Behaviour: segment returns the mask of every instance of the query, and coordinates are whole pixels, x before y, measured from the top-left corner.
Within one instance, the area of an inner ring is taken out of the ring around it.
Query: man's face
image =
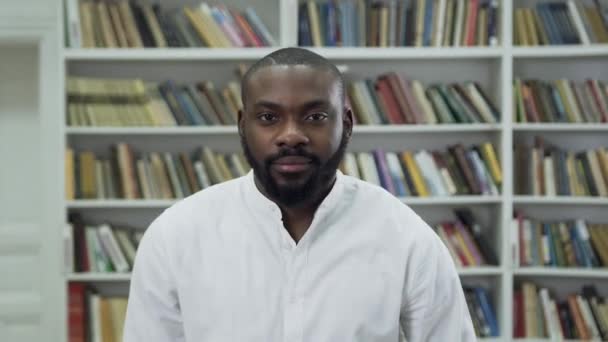
[[[303,65],[279,65],[265,67],[256,71],[244,86],[247,95],[245,99],[244,112],[239,114],[239,126],[244,152],[259,181],[268,195],[280,204],[293,207],[305,202],[325,189],[333,182],[336,170],[345,151],[352,127],[352,115],[350,110],[345,111],[342,105],[339,82],[330,72]]]

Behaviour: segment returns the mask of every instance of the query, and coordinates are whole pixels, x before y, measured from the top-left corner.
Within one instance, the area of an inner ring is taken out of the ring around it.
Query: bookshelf
[[[513,190],[513,142],[537,135],[547,136],[550,141],[578,148],[605,146],[608,124],[593,124],[513,123],[513,78],[518,77],[549,79],[564,77],[579,80],[590,77],[608,80],[608,45],[519,47],[512,44],[512,9],[527,1],[503,0],[500,4],[500,19],[501,45],[494,47],[398,47],[394,48],[354,47],[337,48],[327,47],[311,49],[337,63],[348,66],[346,80],[356,80],[399,69],[424,82],[476,80],[485,87],[501,111],[502,119],[499,124],[371,126],[356,126],[350,151],[365,151],[377,146],[390,150],[440,148],[457,141],[466,144],[492,141],[497,148],[504,177],[501,194],[497,196],[465,196],[438,198],[402,198],[403,202],[410,205],[430,223],[453,217],[449,209],[461,206],[471,207],[489,236],[500,262],[499,266],[463,268],[458,270],[463,284],[484,286],[490,290],[501,333],[501,338],[481,339],[485,341],[512,341],[513,322],[512,317],[513,285],[525,278],[560,291],[574,290],[578,284],[592,283],[605,290],[608,286],[607,270],[580,269],[514,268],[511,259],[511,216],[514,209],[521,209],[529,215],[549,219],[557,213],[571,217],[591,217],[608,223],[608,198],[516,196]],[[67,75],[110,77],[141,77],[156,81],[168,78],[189,82],[206,79],[222,84],[233,79],[232,70],[235,63],[255,61],[275,48],[212,48],[79,49],[60,47],[58,53],[61,70],[57,86],[64,90]],[[115,141],[124,141],[143,151],[165,150],[172,151],[190,150],[203,144],[222,152],[232,152],[240,149],[235,127],[182,127],[142,128],[70,127],[64,126],[53,132],[68,145],[102,151]],[[54,196],[64,216],[71,212],[78,212],[91,222],[109,222],[144,227],[165,208],[177,200],[65,200],[62,191]],[[298,2],[294,0],[259,1],[247,2],[256,8],[281,46],[294,46],[297,41]],[[130,274],[76,273],[63,273],[65,291],[69,282],[87,282],[109,293],[127,293]],[[63,122],[66,105],[65,101],[57,107],[58,120]],[[64,305],[56,309],[57,317],[67,317],[67,309]],[[245,1],[233,0],[224,2],[241,8]],[[55,22],[59,28],[64,24],[60,14]],[[64,171],[63,159],[53,166]],[[518,341],[548,341],[548,339],[518,339]],[[65,329],[60,341],[67,341]]]

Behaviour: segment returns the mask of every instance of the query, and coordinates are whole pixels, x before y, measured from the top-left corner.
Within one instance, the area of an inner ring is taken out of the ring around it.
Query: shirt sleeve
[[[139,244],[132,273],[126,317],[123,336],[123,342],[185,342],[181,314],[175,284],[173,280],[169,257],[166,251],[166,240],[163,236],[162,215],[150,225]]]
[[[401,311],[401,324],[408,342],[433,342],[437,341],[466,342],[477,341],[459,277],[452,259],[443,243],[427,225],[423,223],[426,229],[424,242],[415,246],[416,252],[412,255],[408,267],[414,271],[406,273]]]

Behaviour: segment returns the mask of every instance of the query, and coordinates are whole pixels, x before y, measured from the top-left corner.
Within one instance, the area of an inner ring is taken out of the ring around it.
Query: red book
[[[68,290],[68,342],[86,342],[86,327],[85,296],[85,284],[81,283],[70,283]]]
[[[460,245],[460,243],[455,235],[454,227],[452,223],[443,223],[442,225],[445,231],[449,238],[449,243],[451,243],[459,258],[460,259],[463,266],[471,266],[464,253],[461,249],[465,247]]]
[[[514,265],[517,266],[528,266],[525,250],[526,250],[525,245],[524,233],[523,222],[523,216],[521,212],[519,212],[515,215],[517,215],[518,225],[519,251],[517,251],[519,254],[519,265]]]
[[[513,305],[514,338],[525,338],[524,312],[523,299],[523,295],[521,290],[517,290],[514,294]]]
[[[475,36],[476,38],[477,17],[479,6],[479,0],[470,0],[468,8],[469,10],[469,15],[467,16],[468,20],[465,27],[467,28],[466,35],[466,46],[471,46],[475,45],[476,41]],[[484,28],[478,28],[481,29],[486,29]]]
[[[591,80],[590,79],[586,81],[588,89],[591,91],[592,95],[597,107],[600,111],[601,117],[601,122],[608,122],[608,103],[604,102],[601,92],[598,85],[597,81]]]
[[[388,81],[385,77],[380,77],[375,83],[375,88],[379,96],[379,99],[384,102],[387,113],[388,118],[391,124],[404,124],[405,120],[403,115],[399,108],[399,106],[390,88]]]
[[[393,94],[399,106],[400,110],[403,115],[405,119],[405,123],[410,124],[415,124],[416,120],[414,114],[412,113],[407,101],[404,90],[403,90],[398,76],[394,73],[390,73],[386,75],[387,79]]]
[[[241,14],[236,11],[230,11],[230,12],[239,28],[243,34],[246,38],[249,46],[259,47],[263,47],[265,45],[262,41],[255,33],[255,32],[247,21]]]
[[[419,104],[411,90],[410,83],[404,74],[400,73],[398,76],[399,83],[402,89],[403,93],[405,97],[410,110],[416,123],[425,123],[426,119]]]

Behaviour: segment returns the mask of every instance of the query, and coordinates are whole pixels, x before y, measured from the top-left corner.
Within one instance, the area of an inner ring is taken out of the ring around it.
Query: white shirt
[[[316,211],[310,227],[297,245],[282,225],[280,208],[258,191],[251,172],[246,176],[205,189],[177,203],[162,213],[147,230],[139,247],[133,271],[124,334],[124,342],[394,342],[399,340],[400,322],[408,342],[439,341],[461,342],[476,341],[458,274],[446,248],[429,226],[407,206],[381,188],[338,172],[335,185]]]

